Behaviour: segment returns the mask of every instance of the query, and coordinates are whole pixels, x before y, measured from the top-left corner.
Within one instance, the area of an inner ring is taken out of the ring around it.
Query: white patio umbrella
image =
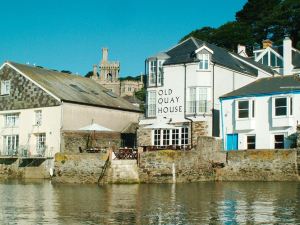
[[[154,122],[153,124],[143,127],[146,129],[174,129],[175,127],[175,126],[165,123],[161,121],[156,121],[158,122]]]
[[[85,131],[89,131],[93,132],[92,141],[92,148],[96,143],[96,137],[95,133],[96,131],[99,132],[110,132],[114,131],[110,129],[95,123],[91,123],[93,124],[80,128],[79,130]]]
[[[110,129],[95,123],[91,123],[93,124],[80,128],[79,130],[88,131],[114,131]]]

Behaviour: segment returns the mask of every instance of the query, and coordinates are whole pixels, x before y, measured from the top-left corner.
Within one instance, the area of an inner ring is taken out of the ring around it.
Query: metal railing
[[[36,154],[31,154],[29,150],[29,146],[19,146],[18,148],[14,149],[6,149],[1,151],[0,155],[3,156],[9,156],[14,157],[12,156],[19,157],[45,157],[47,152],[47,146],[42,147],[44,148],[36,149]]]

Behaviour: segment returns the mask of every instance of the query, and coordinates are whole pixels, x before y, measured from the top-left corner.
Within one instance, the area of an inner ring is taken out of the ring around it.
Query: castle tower
[[[120,68],[120,63],[117,61],[108,61],[108,48],[102,48],[102,59],[100,63],[100,79],[101,81],[110,82],[114,82],[118,81]]]

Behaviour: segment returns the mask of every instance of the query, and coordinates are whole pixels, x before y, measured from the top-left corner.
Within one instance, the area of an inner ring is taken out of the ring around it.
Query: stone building
[[[133,96],[135,92],[141,90],[144,86],[143,82],[143,78],[142,74],[140,80],[128,79],[121,79],[119,78],[120,66],[120,62],[116,61],[109,61],[108,58],[108,48],[102,48],[102,59],[99,65],[94,65],[93,68],[93,75],[90,77],[94,80],[117,95],[122,97],[127,96]],[[100,71],[100,73],[97,72]]]
[[[141,79],[140,80],[128,79],[120,79],[119,75],[120,71],[120,62],[118,61],[109,61],[108,58],[108,48],[102,48],[102,59],[99,65],[94,65],[93,68],[93,74],[90,78],[94,80],[117,95],[122,97],[127,96],[133,96],[135,92],[141,90],[144,86],[143,79],[143,75],[141,75]],[[100,71],[100,73],[97,72]]]
[[[6,62],[0,68],[0,81],[1,85],[0,104],[0,125],[1,129],[0,138],[0,155],[9,155],[52,156],[56,153],[65,150],[63,147],[63,134],[67,131],[77,131],[81,128],[90,124],[92,121],[111,130],[120,134],[125,130],[133,123],[137,124],[140,114],[140,110],[124,99],[114,95],[97,83],[87,78],[75,75],[64,73],[42,68],[10,62]]]

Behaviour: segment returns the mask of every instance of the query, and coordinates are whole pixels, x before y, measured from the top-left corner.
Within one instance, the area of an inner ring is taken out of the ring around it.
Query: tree
[[[216,29],[211,27],[203,27],[203,28],[196,30],[193,31],[180,40],[180,42],[192,36],[204,41],[206,41],[208,42],[212,40],[212,38],[214,35]]]

